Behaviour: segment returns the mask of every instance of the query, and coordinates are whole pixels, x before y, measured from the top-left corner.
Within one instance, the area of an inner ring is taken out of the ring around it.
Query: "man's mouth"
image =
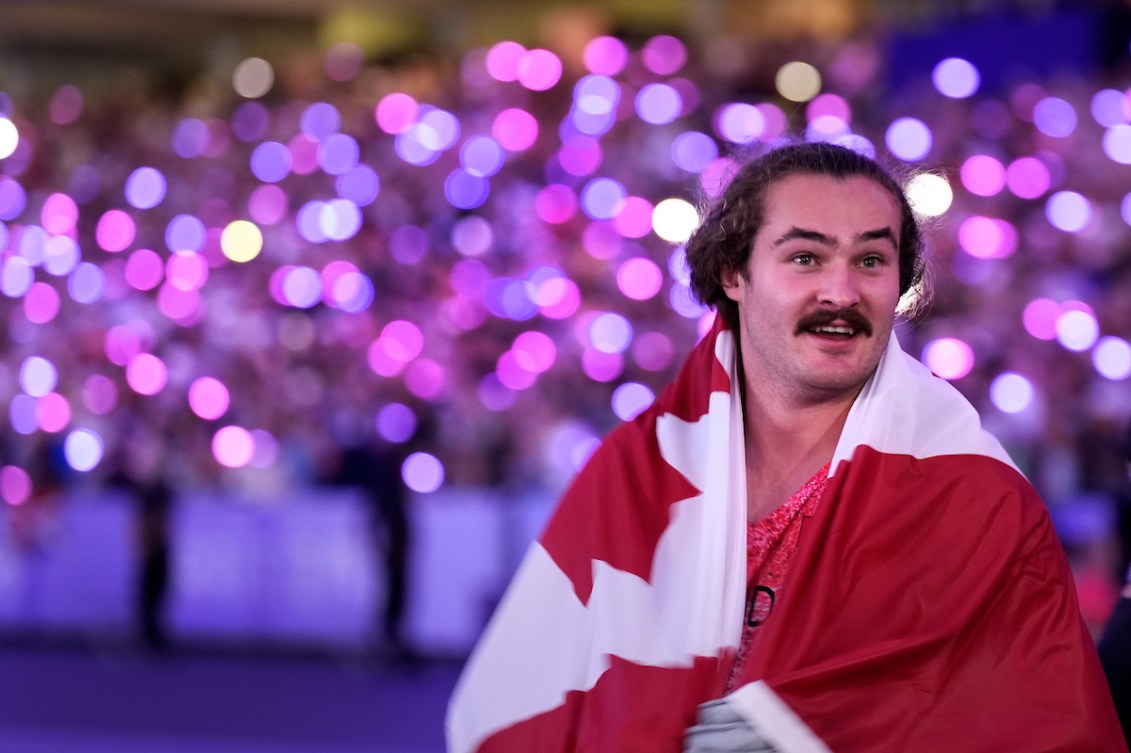
[[[851,338],[860,332],[857,328],[845,325],[824,325],[810,328],[808,331],[819,336],[843,338]]]
[[[837,311],[833,310],[821,310],[808,315],[799,322],[796,334],[811,334],[821,337],[839,339],[851,339],[858,335],[872,336],[872,328],[867,319],[855,309],[850,308]]]

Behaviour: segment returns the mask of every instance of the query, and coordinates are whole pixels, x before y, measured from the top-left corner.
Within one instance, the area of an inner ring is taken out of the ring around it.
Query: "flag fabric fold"
[[[832,461],[829,484],[814,516],[804,522],[798,554],[744,667],[741,685],[727,700],[780,751],[1126,751],[1107,687],[1078,610],[1070,571],[1041,501],[959,392],[901,351],[894,335],[876,372],[854,404]],[[611,432],[567,490],[541,537],[532,546],[457,683],[447,718],[448,753],[512,752],[678,753],[699,704],[720,697],[739,641],[746,589],[746,502],[742,419],[734,335],[717,321],[651,408]]]

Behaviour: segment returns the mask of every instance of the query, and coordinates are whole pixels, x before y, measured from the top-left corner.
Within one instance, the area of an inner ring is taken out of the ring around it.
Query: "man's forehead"
[[[887,186],[868,176],[851,176],[844,178],[819,174],[793,174],[778,178],[768,185],[762,204],[762,224],[782,219],[782,214],[787,214],[819,218],[829,216],[833,207],[851,207],[851,217],[881,214],[887,215],[893,230],[897,230],[902,223],[902,213],[898,201]]]
[[[770,183],[763,198],[760,220],[751,245],[768,244],[776,246],[794,239],[814,240],[821,235],[826,245],[857,244],[877,239],[888,239],[897,250],[900,245],[902,218],[900,208],[888,187],[868,176],[851,176],[843,178],[821,174],[800,173],[783,176]]]

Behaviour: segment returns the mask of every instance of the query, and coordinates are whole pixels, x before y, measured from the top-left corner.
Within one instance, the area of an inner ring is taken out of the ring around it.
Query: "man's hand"
[[[741,717],[725,699],[716,699],[700,705],[697,712],[696,725],[686,729],[684,740],[684,753],[777,753],[777,749],[768,743],[746,720]]]

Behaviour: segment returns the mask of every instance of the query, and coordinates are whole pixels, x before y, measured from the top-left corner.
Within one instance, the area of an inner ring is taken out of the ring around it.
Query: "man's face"
[[[741,342],[748,383],[757,391],[765,389],[801,402],[818,402],[855,394],[873,372],[890,337],[899,296],[899,237],[901,214],[894,198],[881,184],[862,176],[839,180],[823,175],[797,174],[773,182],[765,195],[764,220],[755,237],[745,278],[736,271],[724,278],[725,293],[738,304]]]

